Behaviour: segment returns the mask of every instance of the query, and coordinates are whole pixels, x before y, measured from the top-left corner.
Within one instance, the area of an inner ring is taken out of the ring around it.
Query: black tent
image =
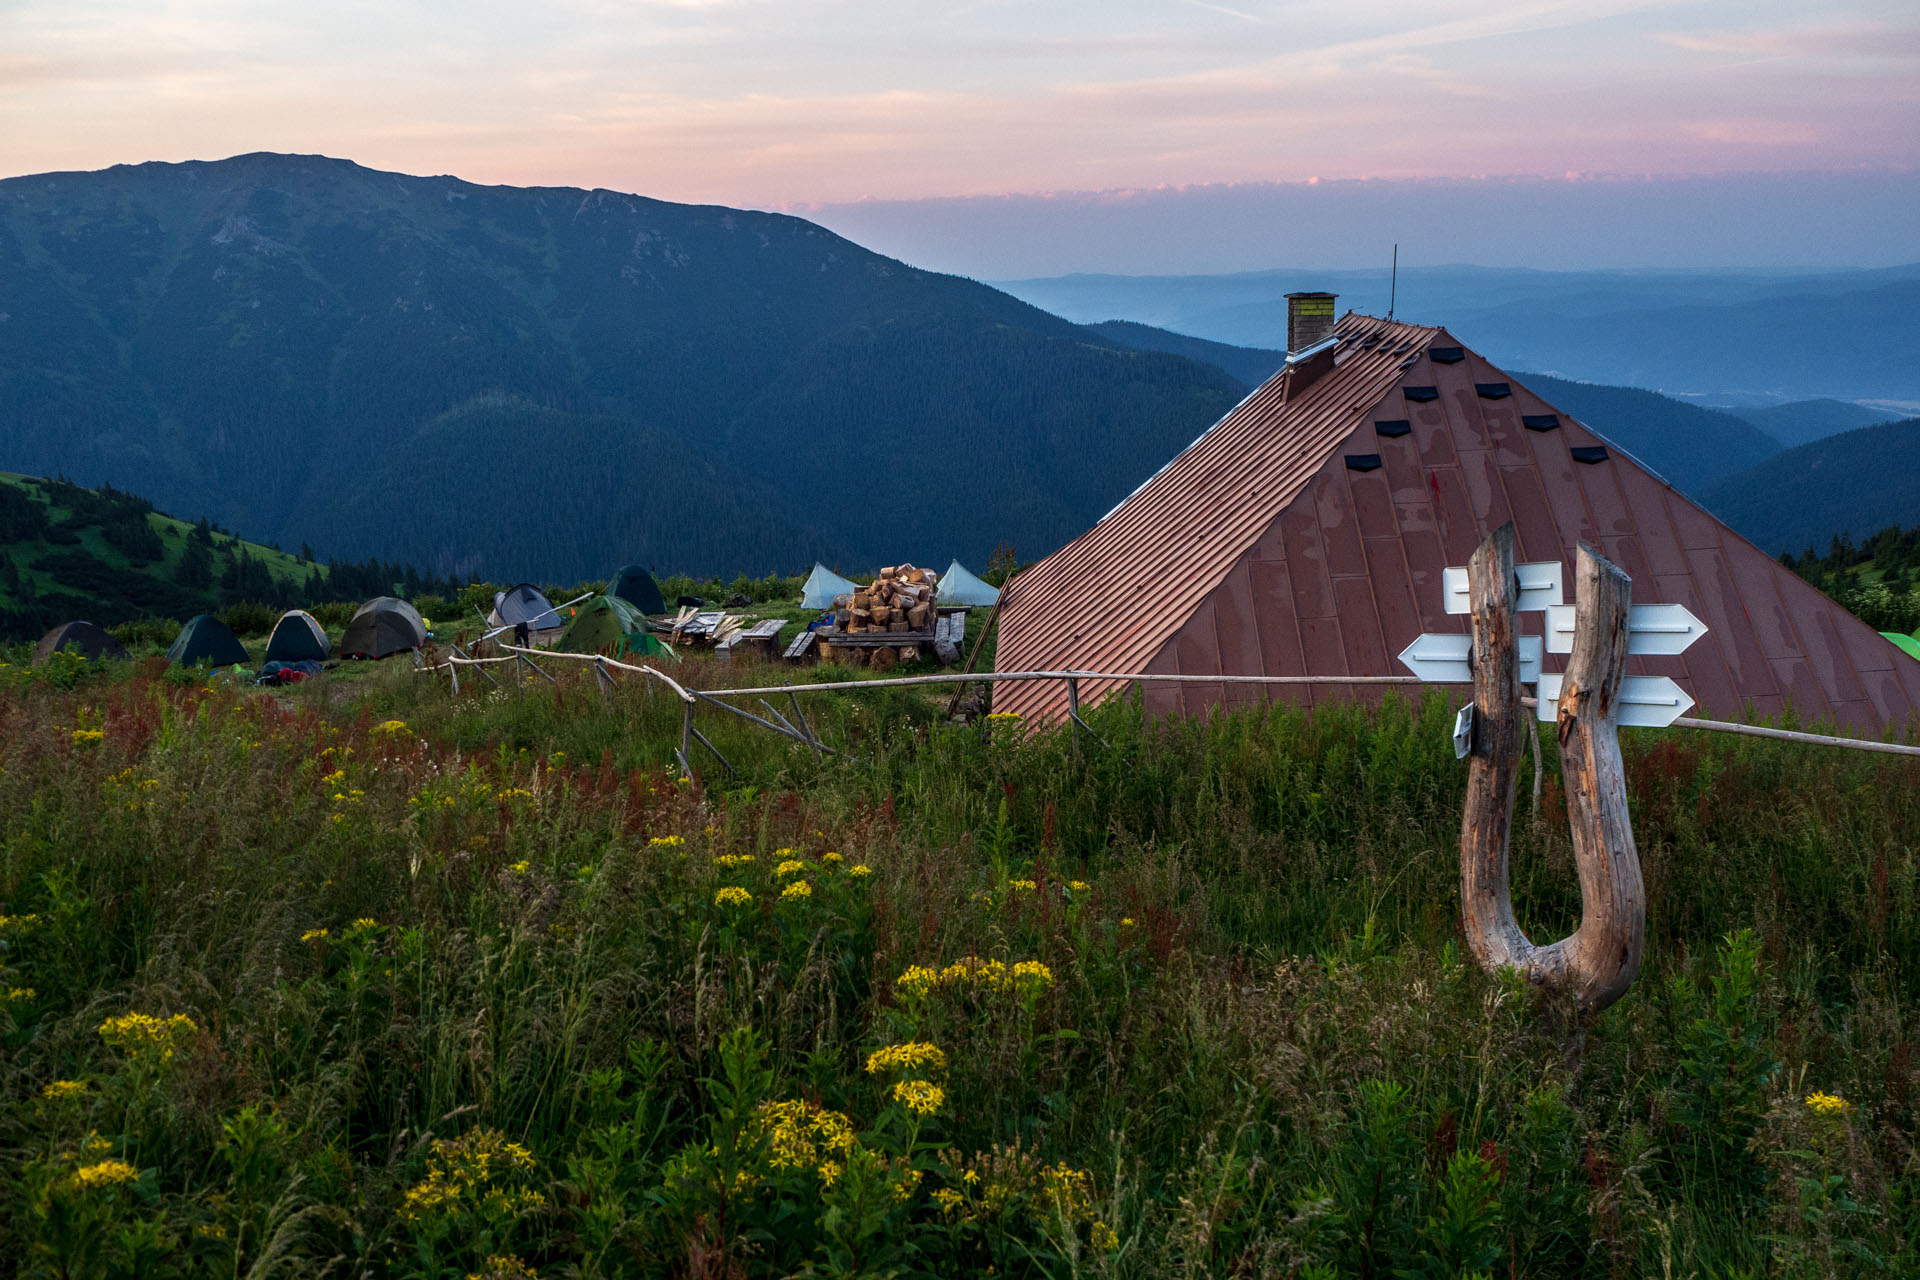
[[[297,662],[302,661],[326,661],[331,651],[331,644],[324,629],[313,616],[303,610],[290,610],[283,614],[277,622],[269,638],[263,661]]]
[[[392,654],[417,648],[426,642],[426,627],[420,614],[407,601],[383,595],[367,602],[352,616],[340,642],[339,653],[342,658],[383,658]]]
[[[250,661],[249,654],[227,626],[216,616],[202,614],[191,619],[183,627],[167,655],[171,662],[187,666],[202,664],[213,666],[244,665]]]
[[[54,652],[64,649],[77,652],[91,661],[104,658],[127,659],[130,655],[113,636],[95,624],[88,621],[72,621],[56,627],[44,635],[34,648],[33,663],[36,667],[44,664]]]
[[[649,571],[639,565],[628,565],[617,571],[607,589],[606,595],[624,600],[644,614],[664,614],[667,609],[663,596],[655,580]]]

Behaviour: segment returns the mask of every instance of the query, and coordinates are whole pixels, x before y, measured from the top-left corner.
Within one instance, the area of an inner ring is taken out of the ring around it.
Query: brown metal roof
[[[1778,715],[1790,705],[1803,723],[1829,719],[1854,732],[1904,731],[1920,714],[1920,665],[1612,445],[1473,352],[1445,362],[1427,359],[1427,347],[1458,344],[1446,331],[1347,314],[1333,367],[1290,396],[1298,372],[1283,372],[1260,388],[1079,539],[1024,572],[1004,591],[996,663],[1000,670],[1079,669],[1189,674],[1406,675],[1394,657],[1422,631],[1465,632],[1466,619],[1442,612],[1441,569],[1462,564],[1489,531],[1512,519],[1522,560],[1562,559],[1570,574],[1576,544],[1590,542],[1632,574],[1636,602],[1681,601],[1711,628],[1681,657],[1632,659],[1630,671],[1671,675],[1699,702],[1694,715]],[[1163,711],[1258,702],[1270,694],[1258,686],[1148,684],[1148,707]],[[1046,722],[1065,716],[1065,689],[1036,681],[1000,686],[994,706]],[[1344,700],[1377,692],[1337,685],[1272,691],[1295,702]],[[1522,615],[1522,629],[1538,635],[1540,615]],[[1107,691],[1085,682],[1083,698]]]

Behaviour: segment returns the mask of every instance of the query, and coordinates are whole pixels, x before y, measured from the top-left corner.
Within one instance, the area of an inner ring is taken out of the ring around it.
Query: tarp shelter
[[[271,632],[263,661],[272,662],[326,661],[331,651],[331,643],[324,629],[313,616],[303,610],[290,610],[282,615]]]
[[[1897,633],[1883,632],[1883,636],[1904,652],[1915,659],[1920,661],[1920,638]]]
[[[816,562],[811,573],[803,587],[802,607],[810,609],[825,609],[833,607],[834,597],[841,594],[852,594],[860,589],[857,584]]]
[[[551,603],[533,584],[523,582],[496,594],[493,611],[489,621],[492,626],[513,626],[523,623],[533,632],[560,630],[564,625]]]
[[[203,614],[190,619],[183,628],[166,655],[171,662],[185,666],[204,664],[216,667],[243,665],[250,661],[249,654],[227,626],[217,617]]]
[[[644,614],[663,614],[668,611],[662,594],[655,580],[649,571],[639,565],[628,565],[617,571],[607,589],[607,596],[621,599]]]
[[[46,663],[53,653],[63,649],[73,651],[90,660],[98,660],[103,658],[126,659],[130,656],[125,649],[110,633],[88,621],[71,621],[54,628],[44,635],[34,648],[33,665],[37,667]]]
[[[342,658],[382,658],[421,646],[426,642],[426,628],[422,617],[412,605],[395,597],[381,596],[367,602],[352,616],[340,642],[339,653]]]
[[[937,584],[936,601],[939,605],[991,606],[998,603],[1000,595],[998,590],[969,571],[955,559]]]
[[[1398,655],[1424,633],[1466,635],[1470,619],[1445,612],[1444,570],[1465,564],[1484,538],[1511,520],[1520,562],[1560,561],[1566,601],[1573,602],[1577,545],[1589,543],[1632,576],[1632,603],[1681,603],[1711,629],[1680,656],[1631,656],[1628,674],[1672,677],[1708,718],[1793,715],[1807,725],[1830,719],[1845,732],[1905,734],[1920,715],[1920,669],[1866,625],[1608,441],[1443,330],[1349,313],[1324,342],[1305,342],[1291,362],[1089,530],[1009,582],[999,611],[997,670],[1085,670],[1189,677],[1139,683],[1147,715],[1194,714],[1275,700],[1316,707],[1384,696],[1377,686],[1210,684],[1200,676],[1406,676]],[[1063,680],[998,684],[992,709],[1023,714],[1028,724],[1065,722],[1071,693]],[[1134,688],[1132,681],[1079,679],[1078,703]],[[1542,635],[1544,614],[1527,611],[1516,620],[1522,635]]]
[[[603,653],[617,657],[628,654],[668,655],[678,658],[671,649],[649,633],[646,616],[628,600],[610,595],[595,597],[580,606],[556,646],[559,651],[579,653]]]

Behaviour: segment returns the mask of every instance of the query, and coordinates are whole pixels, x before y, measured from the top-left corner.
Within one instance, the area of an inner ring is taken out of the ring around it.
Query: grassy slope
[[[641,685],[621,685],[607,707],[586,673],[450,699],[443,683],[391,666],[266,697],[100,676],[69,690],[0,670],[0,976],[26,994],[0,1008],[0,1257],[72,1254],[76,1217],[122,1258],[138,1242],[230,1273],[253,1265],[275,1229],[286,1266],[420,1277],[511,1253],[547,1275],[658,1276],[702,1257],[712,1274],[1052,1275],[1911,1274],[1920,1261],[1915,1134],[1920,1087],[1904,1012],[1920,999],[1919,780],[1910,761],[1679,733],[1630,735],[1624,752],[1650,911],[1647,966],[1637,986],[1575,1043],[1525,989],[1479,975],[1459,950],[1454,856],[1464,773],[1447,748],[1445,704],[1144,727],[1119,704],[1094,711],[1102,750],[1002,727],[937,727],[927,700],[896,693],[807,703],[820,732],[866,761],[838,764],[715,711],[697,719],[741,776],[698,756],[704,785],[680,788],[660,768],[680,736],[678,706]],[[1515,830],[1516,910],[1535,936],[1558,936],[1579,914],[1553,760],[1541,827]],[[851,1151],[787,1132],[776,1163],[755,1112],[761,1099],[808,1100],[850,1117]],[[944,1091],[918,1120],[864,1064],[881,1045],[932,1043],[945,1061],[910,1072]],[[97,1028],[122,1011],[189,1018],[170,1055],[111,1043]],[[75,1164],[110,1154],[150,1173],[138,1192],[77,1189]],[[1006,990],[965,958],[1045,965]],[[959,967],[919,995],[911,966]],[[1818,1090],[1847,1100],[1834,1116],[1801,1101]]]
[[[171,584],[194,525],[154,511],[147,516],[150,526],[162,537],[163,559],[150,563],[134,565],[122,551],[108,544],[97,527],[80,530],[78,547],[116,569],[140,573]],[[277,577],[305,577],[314,566],[300,561],[297,556],[221,533],[211,535],[215,579],[237,553],[243,552],[263,564]],[[42,593],[61,592],[85,594],[83,590],[39,567],[39,561],[48,553],[68,549],[40,543],[0,546],[0,553],[11,557],[25,581]],[[35,477],[0,471],[0,482],[28,494],[49,509],[50,518],[65,519],[72,511],[52,501]],[[5,588],[0,585],[0,608],[15,602]],[[214,590],[205,592],[208,607],[214,604]]]

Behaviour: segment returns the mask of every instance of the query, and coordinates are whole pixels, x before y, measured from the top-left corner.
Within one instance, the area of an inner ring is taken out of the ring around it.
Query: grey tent
[[[313,616],[303,610],[290,610],[282,615],[271,632],[263,660],[269,662],[326,661],[331,651],[331,643],[324,629]]]
[[[628,565],[617,571],[606,590],[606,596],[622,599],[644,614],[662,614],[667,612],[667,607],[657,583],[649,571],[638,565]]]
[[[250,660],[249,654],[227,626],[216,616],[202,614],[191,619],[184,626],[166,655],[170,661],[183,666],[205,664],[215,667],[247,664]]]
[[[841,594],[852,594],[860,589],[856,583],[829,570],[817,561],[803,588],[802,607],[810,609],[827,609],[833,607],[834,597]]]
[[[496,594],[493,611],[489,619],[491,626],[514,626],[524,622],[531,631],[559,631],[565,624],[558,615],[549,600],[532,584],[523,582]]]
[[[350,620],[339,645],[339,653],[342,658],[382,658],[424,645],[426,638],[426,628],[422,617],[412,605],[395,597],[381,596],[364,603]]]
[[[129,653],[110,633],[88,621],[72,621],[56,627],[44,635],[34,648],[33,665],[37,667],[46,663],[54,652],[61,650],[72,651],[89,660],[108,659],[128,659]]]
[[[1000,594],[998,590],[969,571],[955,559],[939,581],[936,593],[937,603],[941,605],[990,606],[998,603]]]

